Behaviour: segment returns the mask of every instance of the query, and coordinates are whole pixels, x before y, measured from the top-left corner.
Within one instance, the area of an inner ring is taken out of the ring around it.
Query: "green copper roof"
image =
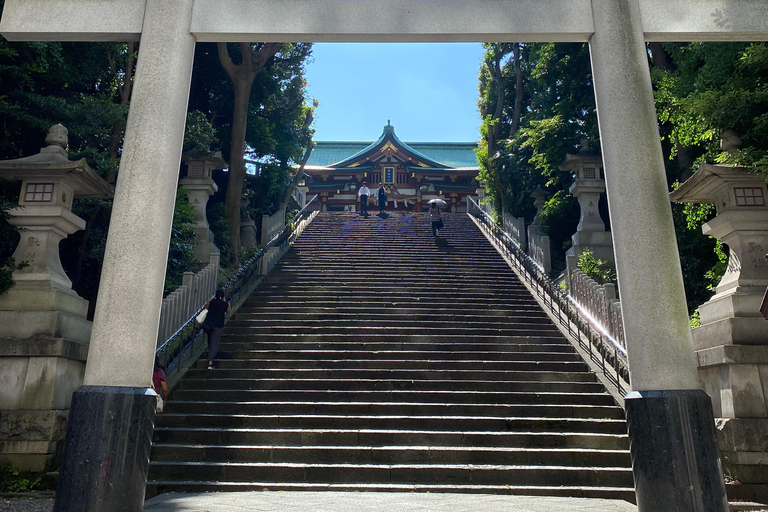
[[[443,142],[417,142],[413,143],[404,143],[409,148],[433,161],[452,168],[463,167],[478,168],[475,152],[478,143],[473,142],[461,142],[457,143]],[[342,162],[376,144],[382,140],[380,137],[379,141],[369,142],[335,141],[317,141],[307,164],[309,166],[321,166],[325,167]]]

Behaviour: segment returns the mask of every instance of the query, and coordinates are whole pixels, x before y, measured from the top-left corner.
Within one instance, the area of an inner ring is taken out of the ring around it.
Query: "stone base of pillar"
[[[705,391],[711,396],[718,433],[718,441],[726,475],[745,484],[768,484],[768,345],[721,345],[696,351],[699,367],[699,376]],[[712,333],[712,329],[703,331],[701,327],[693,330],[694,343],[698,346],[707,344],[707,339],[701,336]],[[726,325],[738,320],[752,320],[748,318],[722,320],[709,325]]]
[[[23,339],[39,337],[62,338],[87,344],[90,339],[92,322],[86,320],[88,308],[88,301],[80,297],[73,291],[50,287],[25,286],[18,284],[0,296],[0,337],[6,337]]]
[[[69,410],[1,410],[0,415],[0,460],[6,461],[16,470],[23,472],[33,472],[37,473],[53,471],[59,467],[63,450],[68,414]]]
[[[96,510],[125,511],[142,511],[143,507],[155,414],[156,395],[151,389],[126,387],[83,386],[74,393],[66,438],[64,458],[61,469],[54,507],[55,512],[84,512]]]
[[[692,511],[725,512],[729,511],[718,449],[710,397],[703,390],[670,390],[666,391],[632,391],[625,398],[626,412],[638,510],[642,512]]]
[[[753,419],[749,418],[716,418],[717,434],[725,475],[744,484],[768,484],[768,418]]]
[[[59,338],[35,338],[27,339],[1,338],[0,343],[0,458],[8,462],[17,470],[41,472],[54,470],[58,467],[63,447],[66,424],[72,394],[83,382],[88,345]]]
[[[584,250],[589,249],[596,258],[615,264],[615,259],[611,232],[605,231],[598,232],[585,231],[578,232],[572,236],[572,247],[567,251],[566,255],[580,255]]]

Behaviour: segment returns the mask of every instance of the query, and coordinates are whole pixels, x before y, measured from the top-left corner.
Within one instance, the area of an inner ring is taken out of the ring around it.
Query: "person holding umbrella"
[[[443,200],[439,199],[434,199],[427,202],[430,206],[429,215],[430,221],[431,219],[433,237],[439,236],[439,229],[442,229],[444,226],[441,216],[440,210],[440,206],[446,204]]]

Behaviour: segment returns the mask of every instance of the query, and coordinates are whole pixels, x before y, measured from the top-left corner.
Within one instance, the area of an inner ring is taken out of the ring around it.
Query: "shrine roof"
[[[400,140],[394,133],[394,128],[388,124],[384,129],[382,135],[377,141],[371,142],[337,141],[317,141],[306,166],[321,167],[345,167],[372,152],[390,140],[396,145],[412,155],[430,168],[454,168],[458,167],[476,169],[478,165],[475,153],[477,142],[418,142],[406,143]]]

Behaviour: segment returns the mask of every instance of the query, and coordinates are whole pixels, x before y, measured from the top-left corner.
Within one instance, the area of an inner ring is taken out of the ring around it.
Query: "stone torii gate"
[[[709,397],[699,389],[645,48],[645,41],[768,40],[768,3],[764,0],[33,0],[6,0],[0,30],[8,40],[109,41],[141,40],[140,50],[84,383],[73,397],[65,458],[55,510],[142,510],[154,411],[152,393],[148,391],[154,351],[194,51],[195,41],[344,42],[562,41],[589,42],[614,241],[633,391],[626,399],[637,498],[640,511],[692,510],[727,511]]]

